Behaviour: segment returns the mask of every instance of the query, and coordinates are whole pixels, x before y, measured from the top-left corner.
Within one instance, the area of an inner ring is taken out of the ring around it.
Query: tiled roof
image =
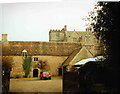
[[[41,42],[37,41],[39,42],[35,41],[8,41],[8,44],[2,43],[3,44],[2,47],[2,55],[5,56],[9,55],[12,56],[20,56],[22,55],[22,51],[25,50],[28,52],[28,55],[48,55],[63,56],[67,56],[71,54],[75,49],[81,47],[80,43],[74,43],[62,42],[56,43],[58,42]]]

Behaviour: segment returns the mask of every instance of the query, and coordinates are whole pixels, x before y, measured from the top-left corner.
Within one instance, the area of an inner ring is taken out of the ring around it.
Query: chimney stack
[[[67,31],[67,25],[65,25],[64,28],[65,31]]]
[[[2,41],[7,41],[7,34],[2,34]]]

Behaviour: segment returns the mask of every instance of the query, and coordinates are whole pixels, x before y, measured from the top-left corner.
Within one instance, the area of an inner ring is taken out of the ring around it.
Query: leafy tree
[[[32,59],[31,57],[24,57],[23,64],[23,68],[25,73],[25,77],[27,77],[29,75],[30,71],[30,70]]]
[[[49,70],[49,67],[46,61],[39,60],[37,66],[37,67],[43,71],[43,70],[47,70],[45,71]]]
[[[13,64],[12,65],[13,59],[13,58],[9,56],[0,56],[0,61],[2,61],[2,71],[1,69],[2,73],[2,76],[1,74],[2,77],[1,76],[2,79],[2,92],[6,94],[8,93],[6,92],[9,92],[10,76],[10,72]]]
[[[8,56],[2,56],[1,60],[2,58],[2,67],[8,70],[10,70],[11,69],[13,64],[12,65],[13,60],[12,57]]]
[[[99,94],[104,94],[104,91],[106,92],[105,94],[108,94],[109,91],[107,89],[104,83],[105,83],[106,79],[105,80],[106,75],[108,76],[107,68],[105,68],[104,64],[105,63],[100,61],[94,62],[95,61],[91,61],[89,62],[88,62],[83,66],[79,69],[79,73],[80,73],[79,77],[80,83],[80,90],[81,94],[88,94],[92,93]],[[102,88],[97,87],[97,83],[98,84],[102,85]]]
[[[118,84],[119,80],[119,76],[118,78],[119,72],[119,57],[120,49],[119,51],[120,46],[119,37],[120,39],[119,32],[120,28],[119,23],[120,19],[119,10],[120,3],[118,2],[98,2],[95,6],[94,10],[90,12],[88,17],[87,18],[88,22],[89,20],[88,28],[92,28],[93,30],[93,32],[97,38],[101,40],[105,45],[106,49],[106,55],[108,55],[108,59],[105,61],[104,62],[103,67],[105,75],[104,76],[104,81],[103,83],[107,85],[111,90],[112,92],[120,90],[119,89]],[[100,72],[101,68],[96,71],[96,75],[98,73],[99,76],[99,70]],[[99,66],[101,65],[100,63]],[[89,74],[88,77],[90,76]],[[93,76],[92,78],[94,78]],[[96,68],[97,70],[97,67]],[[91,72],[92,74],[92,71]],[[87,72],[86,73],[87,75]]]
[[[119,50],[119,39],[118,41],[119,37],[119,18],[120,16],[118,12],[119,12],[119,5],[120,3],[118,2],[98,2],[95,6],[94,10],[90,12],[88,17],[87,19],[89,22],[89,28],[92,28],[94,32],[93,32],[99,40],[100,38],[102,42],[106,45],[107,53],[111,59],[112,58],[114,57],[114,60],[118,61],[116,60],[118,60]]]

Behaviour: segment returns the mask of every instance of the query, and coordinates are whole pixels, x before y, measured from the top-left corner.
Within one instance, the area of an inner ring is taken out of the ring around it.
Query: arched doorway
[[[38,77],[38,69],[34,69],[33,72],[33,77]]]

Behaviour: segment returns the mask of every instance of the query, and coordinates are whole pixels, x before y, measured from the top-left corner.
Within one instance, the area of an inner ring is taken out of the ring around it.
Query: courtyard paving
[[[14,79],[10,79],[10,92],[62,92],[62,77],[52,77],[52,79],[50,80],[41,80],[38,78],[22,78]]]

